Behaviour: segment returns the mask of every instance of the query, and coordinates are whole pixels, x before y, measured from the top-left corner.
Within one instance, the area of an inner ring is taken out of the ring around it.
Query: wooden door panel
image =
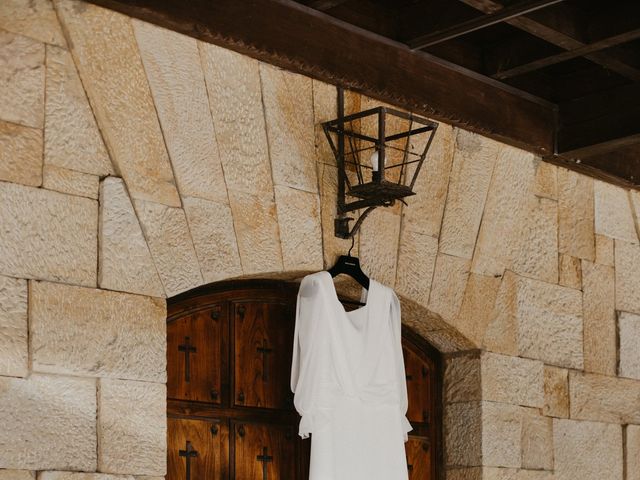
[[[292,306],[283,303],[267,302],[240,302],[234,304],[234,366],[235,404],[240,406],[282,409],[290,409],[292,405],[292,395],[290,389],[290,374],[292,355],[293,331],[295,319]]]
[[[295,460],[296,454],[294,431],[292,426],[252,423],[234,423],[234,456],[235,478],[245,480],[289,480],[295,478],[296,464]]]
[[[227,316],[225,303],[186,315],[169,323],[167,329],[168,385],[168,398],[183,400],[198,401],[220,404],[223,398],[222,389],[224,364],[226,364],[223,343]]]
[[[168,453],[167,480],[222,480],[228,478],[229,467],[228,463],[229,455],[229,430],[227,421],[218,419],[202,420],[168,418]],[[189,464],[189,473],[187,476],[187,460]]]
[[[407,458],[407,462],[409,474],[409,480],[432,480],[432,467],[431,463],[432,461],[430,444],[428,439],[424,437],[419,437],[409,436],[408,440],[405,444]]]
[[[429,423],[429,415],[431,396],[430,366],[425,362],[416,354],[408,348],[403,348],[407,386],[408,400],[408,406],[407,417],[411,422],[424,423]]]

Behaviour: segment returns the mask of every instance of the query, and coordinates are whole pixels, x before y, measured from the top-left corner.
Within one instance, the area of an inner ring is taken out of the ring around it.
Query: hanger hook
[[[348,252],[348,256],[351,256],[351,252],[354,247],[355,241],[355,236],[351,236],[351,247],[350,247]]]

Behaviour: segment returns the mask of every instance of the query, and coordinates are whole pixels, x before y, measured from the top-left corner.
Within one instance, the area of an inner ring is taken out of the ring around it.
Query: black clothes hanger
[[[347,255],[341,255],[334,266],[332,267],[328,271],[333,278],[340,274],[345,274],[351,277],[359,283],[363,287],[368,290],[370,285],[370,279],[362,270],[360,265],[359,258],[351,256],[351,252],[354,246],[355,237],[352,237],[352,243]],[[345,300],[345,303],[352,303],[360,305],[364,305],[360,302],[354,302]]]

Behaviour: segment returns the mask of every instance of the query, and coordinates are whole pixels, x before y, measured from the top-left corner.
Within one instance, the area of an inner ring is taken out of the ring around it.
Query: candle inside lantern
[[[372,154],[370,158],[370,161],[372,166],[373,172],[378,172],[379,168],[379,154],[377,148]]]

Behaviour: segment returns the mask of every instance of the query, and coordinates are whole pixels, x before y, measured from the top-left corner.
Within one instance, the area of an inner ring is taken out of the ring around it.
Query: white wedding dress
[[[294,393],[294,404],[301,417],[298,434],[305,439],[311,434],[310,480],[408,480],[408,475],[404,445],[411,427],[406,417],[407,403],[406,379],[401,342],[400,306],[395,291],[371,278],[368,292],[363,289],[362,300],[367,304],[348,313],[339,301],[331,275],[325,270],[304,277],[298,293],[291,376],[291,388]]]

